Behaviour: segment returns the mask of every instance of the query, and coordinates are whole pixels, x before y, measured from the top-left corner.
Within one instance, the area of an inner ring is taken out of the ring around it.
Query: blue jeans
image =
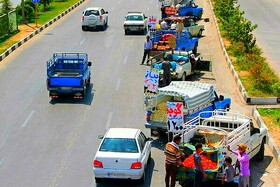
[[[203,177],[203,173],[201,171],[195,170],[195,176],[194,187],[202,187]]]

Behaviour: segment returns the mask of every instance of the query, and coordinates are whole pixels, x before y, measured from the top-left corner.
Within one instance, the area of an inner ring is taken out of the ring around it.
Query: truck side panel
[[[81,81],[83,80],[79,77],[50,77],[49,80],[49,87],[62,87],[66,86],[65,87],[69,86],[74,87],[78,87],[82,86]]]

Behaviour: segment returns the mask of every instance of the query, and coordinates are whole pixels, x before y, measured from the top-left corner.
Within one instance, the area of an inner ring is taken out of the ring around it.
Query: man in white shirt
[[[148,34],[146,37],[146,41],[144,43],[144,52],[142,60],[141,65],[143,65],[147,55],[148,55],[148,58],[146,64],[149,65],[150,53],[152,49],[152,44],[153,46],[151,39],[150,41],[150,37]]]
[[[168,28],[167,23],[165,19],[163,19],[163,21],[161,23],[161,29],[163,30],[167,30]]]

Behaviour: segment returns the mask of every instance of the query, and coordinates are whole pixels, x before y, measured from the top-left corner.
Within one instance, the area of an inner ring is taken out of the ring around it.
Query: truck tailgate
[[[52,87],[76,87],[81,86],[81,79],[82,81],[81,77],[50,77],[49,80],[49,86]]]

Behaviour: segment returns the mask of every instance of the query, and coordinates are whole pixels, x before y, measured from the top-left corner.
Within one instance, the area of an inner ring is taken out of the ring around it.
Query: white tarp
[[[196,82],[182,81],[172,81],[169,86],[163,87],[158,89],[158,93],[160,94],[173,96],[182,97],[187,105],[189,110],[196,108],[200,106],[209,104],[209,103],[215,99],[215,95],[213,85],[209,84]]]

